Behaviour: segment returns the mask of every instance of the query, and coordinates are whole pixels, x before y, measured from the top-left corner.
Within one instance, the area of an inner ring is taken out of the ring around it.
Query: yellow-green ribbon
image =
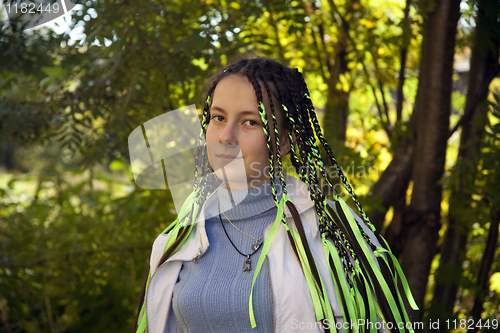
[[[382,247],[377,247],[375,254],[376,256],[381,257],[385,260],[387,259],[380,253],[387,253],[392,261],[395,268],[396,268],[397,274],[400,278],[405,294],[412,309],[416,311],[419,310],[418,306],[412,295],[411,290],[397,258],[391,252],[387,250]],[[397,280],[396,278],[395,283],[397,287]]]
[[[256,267],[252,282],[251,291],[249,301],[249,315],[252,328],[256,328],[256,323],[254,315],[253,304],[253,288],[258,275],[260,271],[273,239],[278,229],[283,218],[284,206],[286,201],[291,201],[284,192],[282,198],[278,205],[276,218],[270,231],[263,245],[262,251],[259,257]]]
[[[324,305],[324,300],[322,301],[318,291],[319,285],[318,287],[311,271],[310,265],[305,252],[300,236],[297,231],[291,228],[287,225],[285,225],[286,229],[290,232],[295,242],[300,261],[312,300],[315,313],[316,320],[319,321],[324,319],[323,309]]]
[[[147,323],[146,304],[146,300],[144,300],[139,316],[139,324],[136,333],[144,333],[146,329]],[[152,274],[148,273],[148,277],[146,285],[146,292],[147,294],[147,289],[149,285],[150,277],[151,279],[151,275]]]
[[[335,267],[330,267],[330,272],[332,281],[333,281],[338,295],[343,294],[349,317],[352,320],[357,320],[358,317],[355,310],[355,306],[353,300],[344,272],[342,268],[342,263],[339,256],[336,248],[331,242],[327,240],[324,234],[322,234],[322,238],[324,246],[325,254],[327,259],[331,257]],[[340,286],[337,285],[336,280],[334,274],[331,270],[335,270],[339,279]],[[344,322],[347,322],[347,318],[345,312],[343,311]],[[355,326],[353,329],[354,332],[359,332]]]
[[[396,322],[402,322],[402,318],[396,303],[397,302],[393,295],[382,274],[373,257],[371,252],[366,243],[355,220],[353,215],[349,208],[342,198],[338,198],[338,202],[339,202],[346,218],[347,218],[348,225],[343,227],[348,228],[353,232],[355,239],[351,240],[358,243],[363,253],[357,255],[364,255],[366,259],[371,267],[374,274],[380,285],[387,300],[392,313],[394,315]],[[330,215],[329,211],[327,209],[327,214]],[[342,221],[342,219],[338,218]],[[372,278],[368,276],[370,279]]]
[[[193,191],[186,199],[181,208],[178,216],[175,221],[170,224],[161,234],[166,234],[170,231],[170,234],[164,249],[163,253],[167,252],[166,251],[176,240],[183,223],[180,222],[185,218],[189,211],[189,208],[195,205],[192,218],[192,222],[194,222],[196,216],[199,208],[195,203],[195,192]],[[139,324],[136,333],[144,333],[147,327],[146,300],[144,300],[139,316]],[[192,230],[194,223],[192,223],[191,223],[189,227],[190,229],[185,238],[179,245],[175,251],[178,249],[189,235]],[[147,295],[149,284],[151,278],[151,274],[149,271],[145,291],[145,295]]]

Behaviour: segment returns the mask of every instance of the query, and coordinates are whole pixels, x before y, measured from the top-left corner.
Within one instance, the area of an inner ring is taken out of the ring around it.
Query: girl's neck
[[[218,197],[220,201],[220,209],[231,219],[241,219],[257,215],[264,211],[276,206],[273,198],[272,189],[270,185],[270,180],[260,185],[247,189],[240,190],[228,189],[223,185],[218,189]],[[279,179],[275,179],[275,183],[279,201],[281,198],[281,185]],[[220,212],[216,212],[217,215]]]

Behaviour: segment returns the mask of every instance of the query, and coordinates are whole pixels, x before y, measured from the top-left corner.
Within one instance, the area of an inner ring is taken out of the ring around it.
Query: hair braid
[[[197,148],[194,165],[195,166],[194,175],[194,189],[198,194],[197,190],[199,183],[199,169],[205,167],[206,169],[206,156],[207,154],[205,138],[206,131],[208,124],[209,111],[211,98],[215,85],[214,83],[208,93],[208,95],[203,105],[202,117],[201,124],[201,130],[199,140],[199,145]],[[201,156],[201,162],[199,161]]]
[[[307,162],[308,185],[310,188],[310,195],[315,205],[320,223],[320,228],[324,230],[329,230],[329,234],[334,240],[337,247],[342,247],[342,243],[347,249],[351,248],[349,243],[345,237],[341,240],[338,234],[333,231],[338,229],[334,222],[327,217],[324,207],[324,203],[326,199],[323,192],[320,190],[315,172],[311,170],[316,170],[315,166],[315,162],[322,159],[319,153],[316,156],[313,152],[316,145],[312,138],[314,138],[314,132],[310,122],[303,121],[304,118],[309,120],[309,114],[303,97],[295,95],[295,90],[291,89],[292,99],[292,103],[297,106],[298,115],[299,121],[303,128],[305,135],[300,135],[299,140],[302,144],[303,147],[306,147],[310,149],[301,148],[306,155],[305,158]],[[346,251],[344,250],[339,252],[347,266],[344,266],[344,269],[352,274],[354,270]],[[289,75],[284,74],[289,86],[292,86],[292,80]],[[351,249],[349,251],[353,259],[356,260],[356,255]],[[294,76],[301,73],[297,71],[293,71]],[[298,102],[300,97],[302,99],[302,103]],[[330,230],[329,224],[334,230]],[[305,142],[303,142],[302,138],[305,138]]]
[[[257,65],[256,65],[249,74],[248,78],[254,88],[256,94],[259,112],[261,119],[263,123],[263,128],[266,140],[266,144],[268,149],[269,154],[269,158],[270,172],[269,172],[273,197],[277,207],[279,202],[276,188],[274,178],[274,157],[269,129],[269,124],[267,114],[264,105],[262,101],[262,93],[260,85],[257,80],[255,72]]]
[[[326,140],[323,135],[311,100],[310,99],[309,92],[307,86],[301,73],[299,72],[301,84],[304,90],[304,96],[306,101],[309,106],[309,117],[314,127],[316,133],[321,142],[325,148],[333,166],[335,169],[346,189],[352,198],[358,210],[361,214],[365,222],[370,228],[374,232],[376,231],[374,226],[369,221],[368,217],[364,211],[355,193],[352,189],[346,177],[341,169],[332,152]],[[356,221],[363,237],[374,251],[376,247],[373,244],[370,238],[356,220]]]
[[[296,125],[295,129],[295,133],[297,137],[297,141],[299,145],[299,149],[303,163],[306,169],[304,172],[306,173],[306,183],[310,188],[312,184],[310,177],[310,171],[314,166],[313,164],[311,167],[311,160],[308,153],[309,149],[307,149],[307,144],[302,139],[303,136],[301,132],[302,128]],[[290,94],[291,104],[297,112],[299,122],[302,126],[304,125],[299,110],[299,104],[297,96],[294,89],[290,89]],[[288,74],[283,72],[284,79],[285,79],[289,87],[293,87],[293,83]]]
[[[301,145],[301,152],[304,152],[303,160],[306,160],[306,170],[308,178],[308,186],[315,191],[310,193],[312,199],[316,204],[318,209],[318,214],[324,215],[324,210],[319,208],[322,206],[319,202],[324,200],[324,194],[318,189],[318,181],[314,170],[316,169],[315,164],[314,157],[311,152],[312,150],[312,142],[307,139],[315,135],[309,123],[303,121],[303,115],[305,115],[307,120],[307,111],[302,107],[304,103],[300,103],[299,96],[296,95],[295,90],[291,89],[292,98],[292,102],[296,107],[300,124],[302,125],[302,129],[305,133],[305,135],[300,135],[302,134],[297,132],[299,145]],[[288,84],[293,87],[291,77],[285,73],[285,78]],[[301,138],[307,138],[304,140]]]
[[[300,178],[300,179],[304,181],[305,179],[303,164],[299,159],[296,153],[296,148],[291,131],[288,131],[288,137],[290,144],[291,162]],[[289,118],[289,112],[287,108],[283,103],[282,107],[284,111],[285,115],[286,118],[291,120],[293,133],[296,133],[297,129],[297,127],[293,118]]]
[[[296,153],[296,148],[292,133],[299,134],[299,130],[294,118],[284,103],[286,103],[287,95],[286,97],[279,87],[278,80],[275,74],[272,74],[271,79],[277,91],[279,100],[282,101],[281,107],[282,107],[285,116],[284,119],[285,124],[290,123],[291,128],[287,128],[287,133],[290,144],[291,162],[295,169],[301,180],[305,181],[305,176],[303,172],[303,162],[300,161]],[[278,68],[278,74],[285,75],[281,68]],[[282,80],[284,78],[278,78]]]
[[[292,132],[296,134],[299,138],[298,131],[298,127],[293,116],[290,113],[290,112],[285,104],[287,98],[281,90],[278,83],[278,80],[283,80],[282,76],[281,78],[276,76],[278,75],[271,72],[271,77],[270,79],[277,91],[278,100],[282,102],[281,106],[284,113],[284,119],[286,130],[288,137],[290,145],[291,162],[300,179],[303,181],[308,183],[307,177],[305,173],[304,166],[297,155],[296,148],[293,137]],[[278,68],[277,73],[283,75],[281,68]],[[287,126],[288,122],[290,123],[291,127]],[[268,92],[269,95],[269,89]]]
[[[283,174],[283,170],[281,157],[280,148],[279,132],[275,114],[275,110],[272,95],[270,90],[269,85],[262,75],[260,73],[259,77],[262,81],[266,90],[270,103],[271,115],[273,123],[275,143],[274,148],[275,148],[274,157],[276,158],[277,162],[278,171],[283,193],[285,194],[287,193],[286,189],[286,185]]]

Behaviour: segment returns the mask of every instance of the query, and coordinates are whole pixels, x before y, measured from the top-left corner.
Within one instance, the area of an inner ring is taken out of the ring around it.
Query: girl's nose
[[[224,129],[220,134],[219,138],[219,142],[224,144],[231,145],[236,145],[237,143],[235,132],[235,128],[231,124],[227,124],[224,128]]]

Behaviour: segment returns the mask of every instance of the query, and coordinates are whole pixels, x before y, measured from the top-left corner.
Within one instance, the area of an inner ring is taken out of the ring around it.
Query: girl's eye
[[[215,122],[220,122],[224,121],[224,117],[223,117],[219,115],[215,115],[211,117],[211,119],[215,119]]]
[[[245,124],[252,127],[258,125],[258,122],[254,120],[247,120],[246,119]]]

